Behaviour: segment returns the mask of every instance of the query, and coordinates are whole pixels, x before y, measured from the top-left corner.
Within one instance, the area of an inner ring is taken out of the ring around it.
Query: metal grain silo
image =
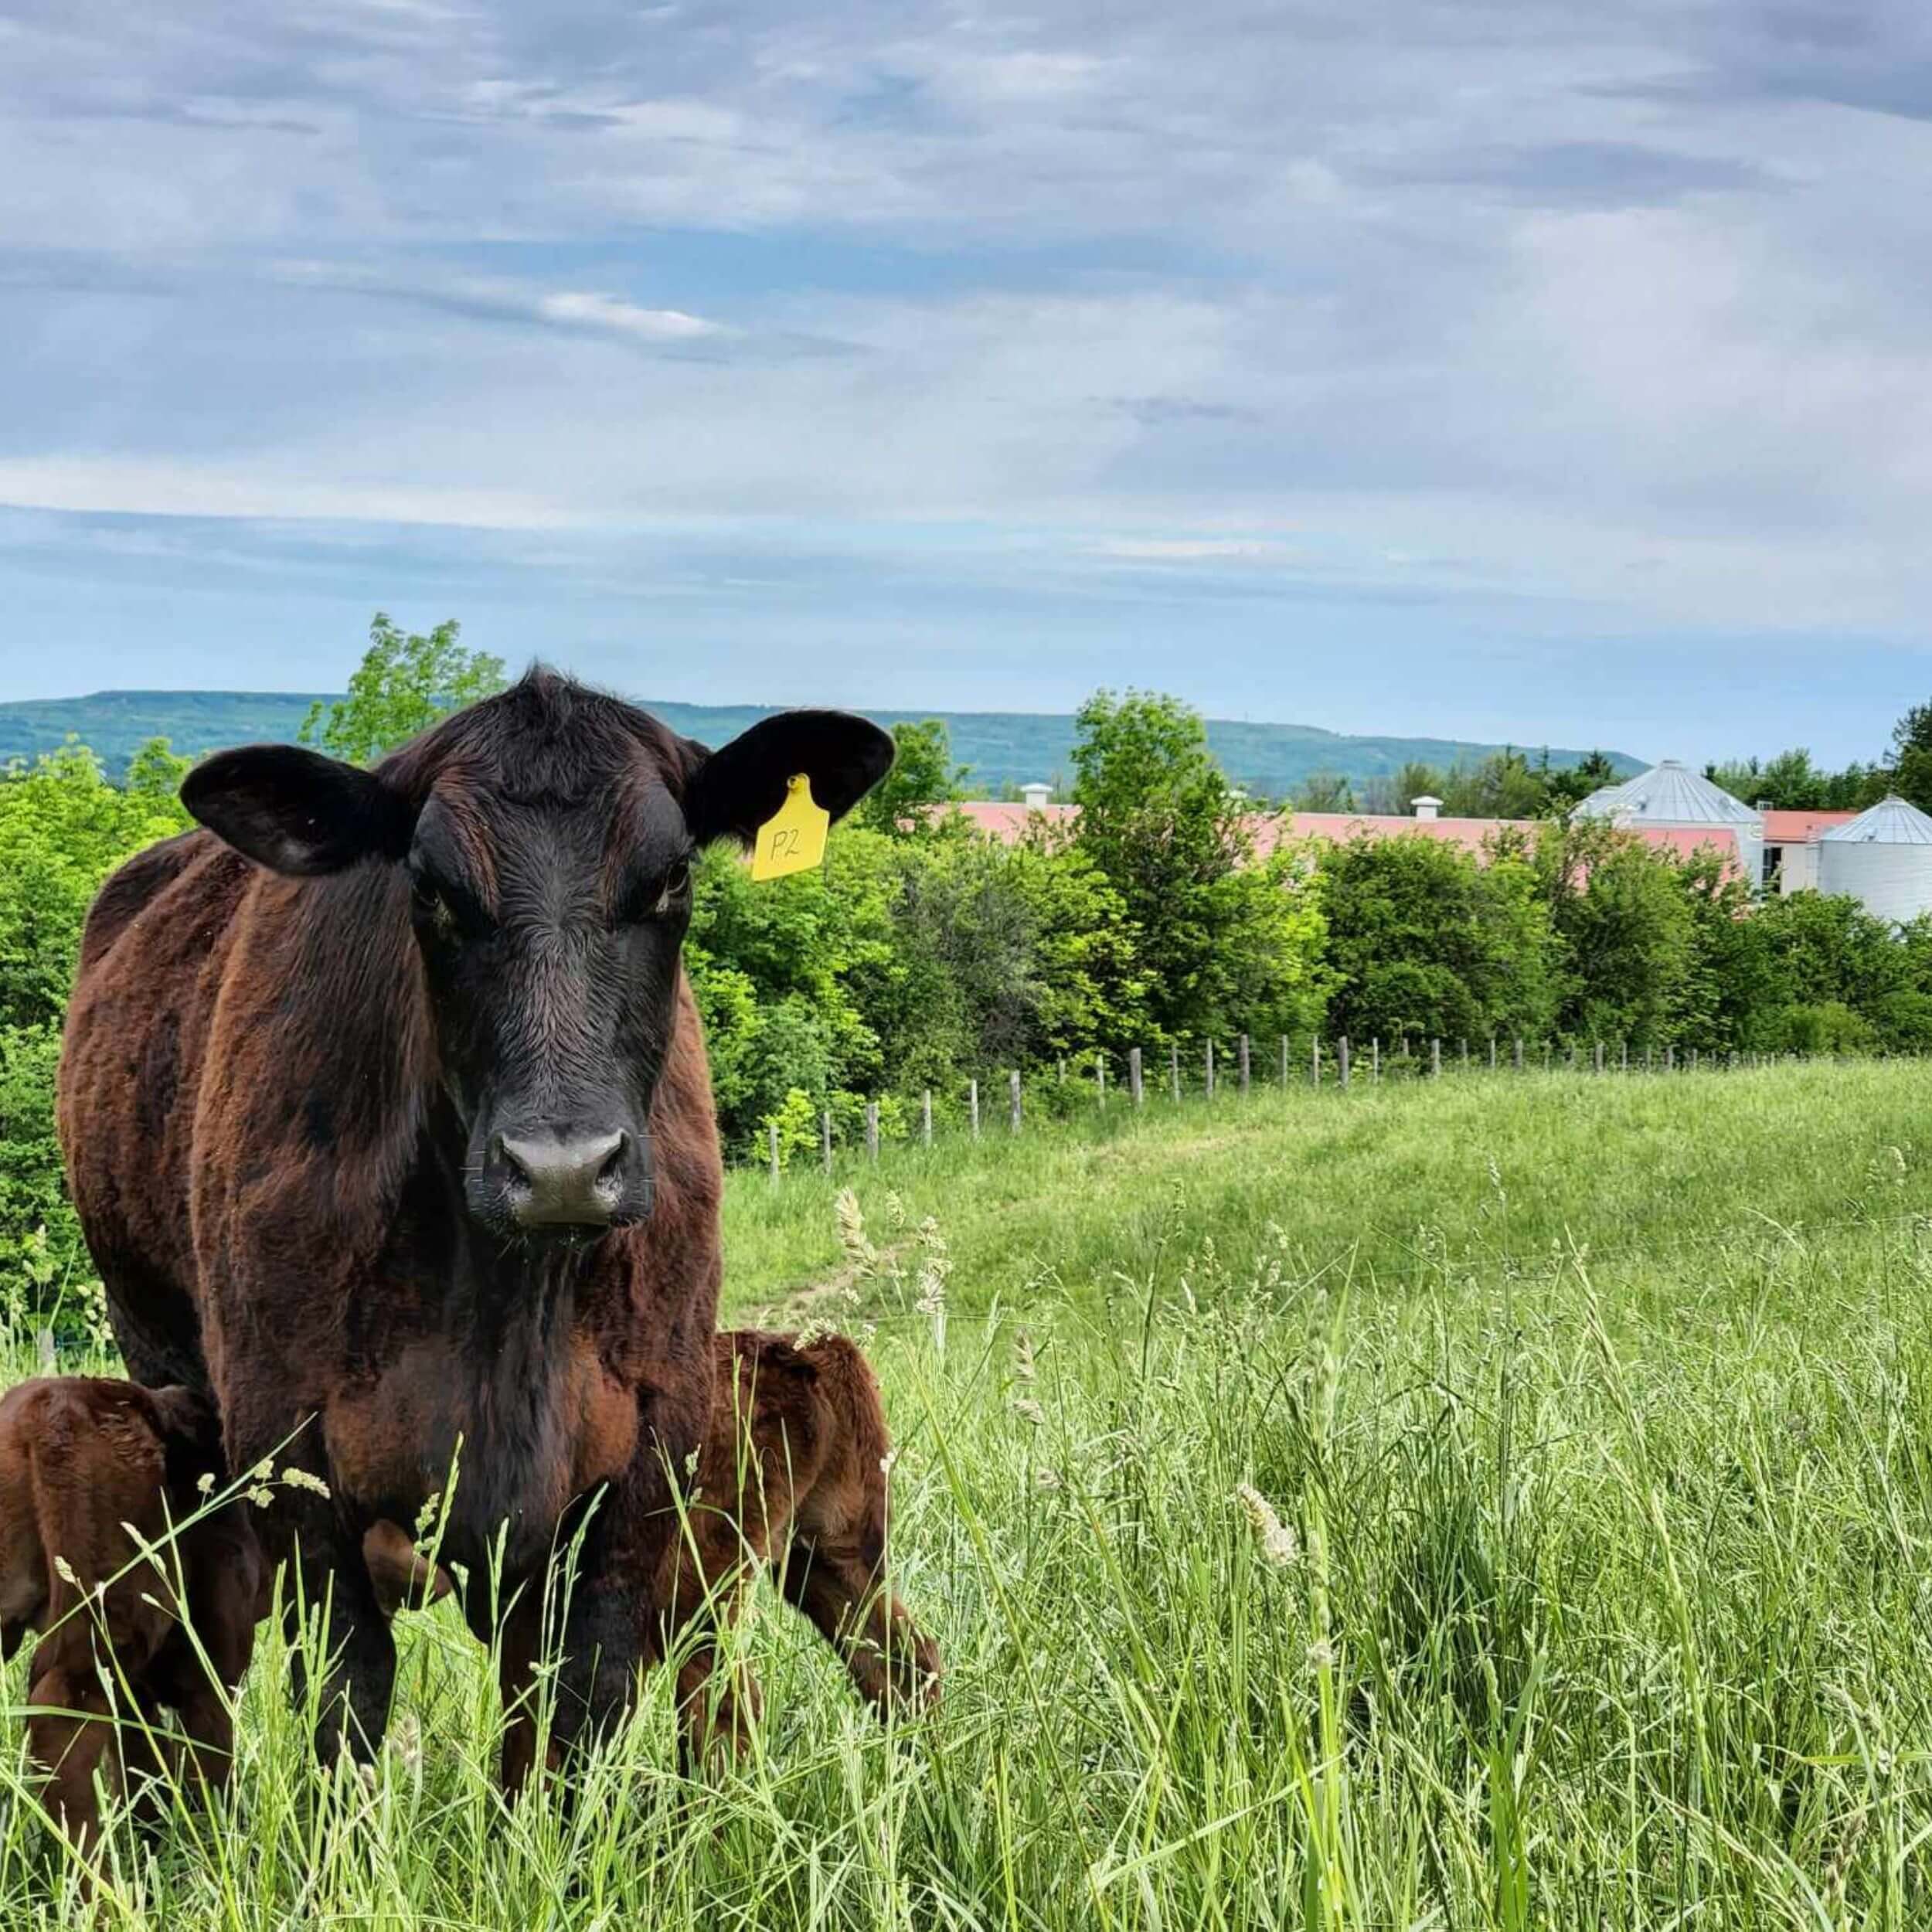
[[[1874,917],[1903,923],[1932,910],[1932,818],[1903,798],[1892,795],[1846,824],[1825,832],[1818,842],[1820,890],[1855,896]]]
[[[1677,760],[1665,760],[1642,774],[1594,792],[1576,808],[1576,816],[1607,820],[1631,829],[1727,832],[1733,836],[1744,878],[1754,889],[1761,881],[1764,845],[1764,821],[1760,813]]]

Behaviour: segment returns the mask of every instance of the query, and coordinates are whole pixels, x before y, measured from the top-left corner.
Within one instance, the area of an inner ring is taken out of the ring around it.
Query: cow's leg
[[[302,1638],[302,1611],[313,1617],[321,1606],[321,1655],[327,1660],[321,1682],[315,1738],[317,1755],[324,1765],[335,1765],[345,1750],[356,1763],[373,1764],[386,1733],[393,1689],[396,1656],[389,1625],[376,1598],[357,1541],[331,1536],[324,1540],[305,1539],[298,1546],[284,1595],[284,1628],[291,1645],[291,1695],[299,1706],[308,1699],[311,1666]]]
[[[841,1656],[855,1686],[883,1716],[898,1705],[919,1709],[937,1696],[941,1668],[937,1645],[917,1626],[904,1604],[889,1589],[884,1573],[883,1532],[857,1539],[795,1543],[777,1570],[778,1580],[784,1595],[807,1616]]]
[[[536,1665],[541,1654],[544,1615],[542,1577],[529,1578],[492,1631],[487,1621],[477,1633],[488,1641],[493,1634],[498,1648],[498,1679],[505,1716],[500,1778],[505,1792],[512,1800],[522,1791],[536,1767],[541,1733]],[[553,1740],[546,1757],[545,1771],[553,1772],[560,1767],[559,1750]]]
[[[581,1536],[573,1539],[568,1525],[558,1536],[559,1568],[565,1550],[574,1550],[575,1573],[567,1583],[554,1580],[551,1591],[561,1624],[552,1715],[552,1760],[563,1763],[615,1730],[634,1704],[641,1668],[659,1660],[664,1603],[659,1600],[672,1542],[679,1534],[679,1512],[672,1498],[668,1470],[685,1468],[686,1457],[696,1457],[702,1410],[669,1451],[648,1436],[625,1471],[592,1502]]]
[[[700,1772],[716,1760],[736,1758],[747,1750],[763,1702],[756,1681],[740,1662],[719,1672],[718,1635],[737,1621],[751,1574],[738,1522],[720,1507],[702,1499],[685,1515],[675,1559],[675,1573],[663,1614],[665,1651],[688,1640],[679,1666],[677,1698],[682,1732],[682,1750],[688,1769]]]
[[[763,1696],[753,1675],[740,1663],[721,1674],[718,1668],[716,1642],[712,1629],[708,1627],[680,1665],[676,1691],[682,1727],[681,1755],[688,1774],[699,1774],[716,1764],[737,1760],[749,1750],[753,1728],[762,1716]]]
[[[100,1831],[100,1809],[94,1786],[97,1770],[111,1793],[118,1794],[120,1780],[116,1730],[106,1695],[90,1665],[73,1667],[64,1658],[43,1669],[37,1655],[32,1673],[27,1735],[29,1756],[46,1779],[40,1798],[47,1811],[80,1852],[89,1853]]]

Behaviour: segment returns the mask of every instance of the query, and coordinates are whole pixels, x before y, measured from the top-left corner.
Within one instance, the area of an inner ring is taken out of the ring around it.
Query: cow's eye
[[[665,875],[658,892],[649,908],[649,917],[661,917],[668,913],[682,899],[689,888],[690,872],[688,864],[679,863]]]
[[[689,863],[681,862],[672,868],[658,883],[655,892],[647,885],[637,893],[619,917],[627,922],[633,923],[665,917],[675,908],[689,891],[691,877]]]
[[[453,935],[457,928],[456,916],[447,897],[434,884],[419,876],[412,882],[412,899],[415,910],[440,936],[446,938]]]

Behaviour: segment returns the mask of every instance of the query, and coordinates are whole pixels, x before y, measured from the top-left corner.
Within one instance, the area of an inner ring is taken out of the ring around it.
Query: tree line
[[[1932,921],[1894,929],[1846,900],[1805,893],[1761,904],[1712,856],[1679,862],[1555,802],[1478,814],[1543,821],[1499,835],[1481,855],[1423,836],[1306,844],[1279,839],[1212,758],[1200,717],[1169,696],[1099,692],[1079,713],[1070,822],[1039,821],[1011,844],[982,836],[950,806],[965,784],[938,724],[900,725],[894,772],[833,835],[821,869],[762,885],[730,853],[713,852],[699,866],[686,964],[706,1027],[721,1129],[737,1158],[760,1157],[774,1124],[786,1159],[815,1152],[821,1111],[852,1141],[872,1100],[886,1136],[909,1131],[927,1089],[943,1120],[963,1111],[968,1081],[1063,1066],[1087,1075],[1101,1056],[1117,1077],[1134,1046],[1156,1066],[1177,1046],[1196,1065],[1208,1040],[1330,1038],[1628,1043],[1636,1051],[1917,1051],[1932,1046]],[[82,747],[69,747],[0,781],[0,1267],[55,1281],[83,1264],[61,1187],[53,1117],[53,1070],[83,917],[97,883],[125,855],[185,825],[175,792],[186,764],[157,741],[112,779]],[[379,617],[347,699],[310,718],[304,737],[337,756],[366,760],[503,682],[502,664],[463,647],[454,624],[416,636]],[[1500,801],[1521,779],[1508,753],[1487,780]],[[1075,1089],[1034,1080],[1041,1105]]]

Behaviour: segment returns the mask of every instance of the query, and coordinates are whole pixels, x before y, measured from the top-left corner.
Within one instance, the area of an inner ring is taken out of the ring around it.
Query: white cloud
[[[56,457],[0,459],[0,505],[78,513],[260,519],[316,519],[512,530],[560,527],[571,519],[539,497],[484,488],[417,487],[374,478],[362,483],[347,475],[322,481],[263,468],[226,468],[158,461]]]
[[[1093,555],[1128,561],[1156,563],[1245,562],[1277,562],[1291,554],[1284,545],[1250,539],[1197,538],[1111,537],[1101,539],[1089,546]]]

